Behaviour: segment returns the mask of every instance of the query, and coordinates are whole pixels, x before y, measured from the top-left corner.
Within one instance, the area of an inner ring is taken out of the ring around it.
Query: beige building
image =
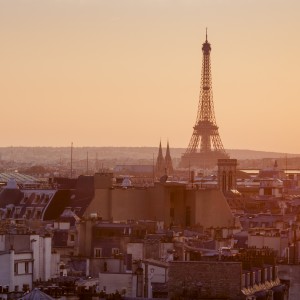
[[[99,173],[95,175],[95,186],[94,197],[88,206],[85,213],[86,217],[96,214],[104,219],[116,221],[139,220],[152,220],[164,222],[165,229],[172,225],[177,225],[185,227],[193,226],[214,227],[227,227],[236,225],[235,220],[224,196],[220,190],[216,189],[201,189],[176,182],[156,183],[154,187],[140,188],[129,187],[127,188],[113,188],[112,183],[113,179],[113,175],[109,173]]]
[[[290,239],[289,238],[289,234],[287,230],[281,230],[274,228],[251,228],[248,233],[248,247],[266,248],[264,247],[270,248],[276,251],[278,256],[284,258],[282,257],[286,257],[286,253],[289,243]]]

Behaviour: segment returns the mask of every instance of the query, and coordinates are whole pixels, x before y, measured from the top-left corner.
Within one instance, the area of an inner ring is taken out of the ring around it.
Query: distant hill
[[[87,152],[90,160],[98,159],[99,160],[115,160],[123,163],[137,161],[152,161],[156,158],[158,151],[158,147],[73,147],[73,156],[74,160],[84,160],[87,156]],[[0,160],[6,161],[40,163],[50,163],[68,160],[70,159],[70,147],[0,147]],[[252,159],[277,158],[285,158],[287,153],[272,152],[249,150],[228,149],[227,151],[231,158],[235,158],[239,160]],[[185,148],[170,148],[172,158],[178,161],[185,150]],[[300,154],[287,154],[287,158],[300,157]],[[165,154],[165,149],[162,150]]]
[[[287,156],[288,158],[295,157],[300,157],[300,154],[292,154],[288,153],[272,152],[263,151],[249,150],[244,150],[230,149],[225,150],[228,152],[231,158],[235,158],[240,160],[245,159],[255,159],[274,158],[284,158]]]

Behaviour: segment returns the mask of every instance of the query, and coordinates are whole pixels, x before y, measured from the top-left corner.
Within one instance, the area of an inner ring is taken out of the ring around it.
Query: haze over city
[[[205,28],[208,27],[208,39],[211,44],[212,80],[216,118],[225,149],[247,149],[296,153],[300,153],[298,117],[299,107],[299,91],[298,84],[300,59],[299,18],[300,2],[295,0],[237,1],[186,0],[142,1],[133,0],[31,1],[8,1],[0,0],[0,64],[1,115],[2,137],[0,146],[69,146],[72,140],[76,146],[157,146],[161,138],[164,143],[169,139],[171,147],[187,147],[196,118],[200,86],[202,53],[201,48],[205,38]]]
[[[0,300],[135,300],[139,299],[192,300],[216,299],[237,300],[300,300],[300,186],[299,93],[300,39],[300,0],[0,0],[0,92],[2,104],[0,121],[2,137],[0,144]]]

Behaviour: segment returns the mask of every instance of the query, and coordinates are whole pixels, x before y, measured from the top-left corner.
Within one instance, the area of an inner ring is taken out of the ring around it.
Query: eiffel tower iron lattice
[[[182,156],[179,166],[185,168],[192,166],[195,167],[207,169],[212,168],[217,165],[217,160],[222,159],[229,158],[228,154],[225,152],[218,130],[215,117],[213,99],[210,58],[211,46],[207,39],[207,30],[206,33],[206,39],[202,46],[203,58],[202,67],[201,84],[198,109],[197,117],[192,136],[189,143],[188,147]]]

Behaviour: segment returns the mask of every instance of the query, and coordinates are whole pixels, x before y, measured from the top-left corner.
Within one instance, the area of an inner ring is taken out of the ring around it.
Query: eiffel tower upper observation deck
[[[213,95],[212,89],[211,70],[210,58],[211,46],[207,39],[207,31],[206,33],[206,39],[202,47],[203,57],[202,68],[201,85],[197,117],[192,136],[187,149],[181,158],[180,167],[186,168],[190,166],[207,169],[212,168],[217,165],[217,160],[220,159],[229,158],[228,154],[225,151],[219,134],[214,112]]]

